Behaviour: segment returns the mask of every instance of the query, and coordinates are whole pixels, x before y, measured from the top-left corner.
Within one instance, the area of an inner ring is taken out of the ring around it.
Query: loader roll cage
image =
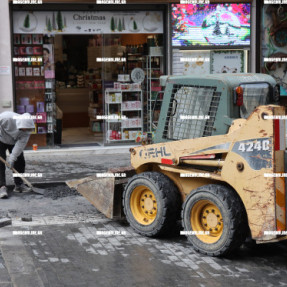
[[[189,85],[174,84],[172,90],[163,132],[163,139],[170,140],[179,140],[188,139],[211,136],[213,131],[221,96],[221,92],[218,92],[216,86]],[[263,81],[256,82],[243,82],[239,84],[243,89],[243,104],[240,108],[240,117],[246,119],[257,106],[269,104],[270,103],[277,104],[279,100],[279,90],[277,84],[274,88],[270,83]],[[234,99],[233,103],[235,106],[236,98],[235,86],[233,92]]]
[[[214,86],[185,85],[175,84],[173,87],[172,93],[167,115],[163,134],[163,138],[170,140],[176,140],[196,138],[204,136],[211,136],[213,127],[221,94],[215,90],[218,89]]]

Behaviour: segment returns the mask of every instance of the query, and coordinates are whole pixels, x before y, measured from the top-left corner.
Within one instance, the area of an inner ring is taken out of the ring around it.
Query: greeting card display
[[[21,44],[32,44],[32,36],[29,34],[21,34]]]
[[[20,44],[21,42],[20,35],[18,34],[14,34],[14,44]]]
[[[43,35],[39,34],[33,34],[32,37],[32,43],[35,44],[43,44]]]

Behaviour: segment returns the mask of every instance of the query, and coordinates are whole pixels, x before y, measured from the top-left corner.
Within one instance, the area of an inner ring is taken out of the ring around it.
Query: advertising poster
[[[189,51],[173,50],[173,61],[172,65],[173,73],[174,75],[178,75],[201,74],[209,74],[210,72],[210,51]]]
[[[244,71],[244,55],[243,51],[212,51],[211,54],[211,66],[210,64],[211,69],[210,71],[212,74],[217,73],[243,73]]]
[[[172,30],[173,28],[172,43],[173,46],[196,46],[200,45],[207,46],[217,45],[242,46],[250,45],[250,4],[214,4],[204,5],[182,4],[172,4]]]
[[[44,44],[43,47],[43,57],[44,71],[44,75],[46,79],[50,79],[55,78],[55,72],[54,57],[53,53],[54,53],[52,44]]]

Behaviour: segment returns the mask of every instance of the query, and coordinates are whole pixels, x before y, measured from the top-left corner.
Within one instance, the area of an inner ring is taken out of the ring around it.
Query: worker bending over
[[[30,137],[31,132],[34,131],[35,127],[34,122],[29,113],[25,113],[21,115],[16,113],[7,111],[0,114],[0,156],[6,160],[6,151],[8,150],[10,154],[7,162],[10,168],[14,167],[20,173],[25,173],[25,161],[23,151],[25,148]],[[5,164],[0,160],[0,198],[8,198],[6,183],[5,172]],[[31,189],[23,183],[21,177],[14,177],[15,187],[13,191],[16,192],[21,192],[30,191]]]

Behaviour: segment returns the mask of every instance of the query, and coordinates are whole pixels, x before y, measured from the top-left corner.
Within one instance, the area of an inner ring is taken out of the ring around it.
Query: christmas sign
[[[15,11],[13,15],[14,23],[14,33],[55,34],[102,34],[121,33],[125,34],[140,33],[163,33],[163,14],[159,11],[150,11],[146,12],[142,11],[120,12],[85,11],[44,11],[46,12]]]

